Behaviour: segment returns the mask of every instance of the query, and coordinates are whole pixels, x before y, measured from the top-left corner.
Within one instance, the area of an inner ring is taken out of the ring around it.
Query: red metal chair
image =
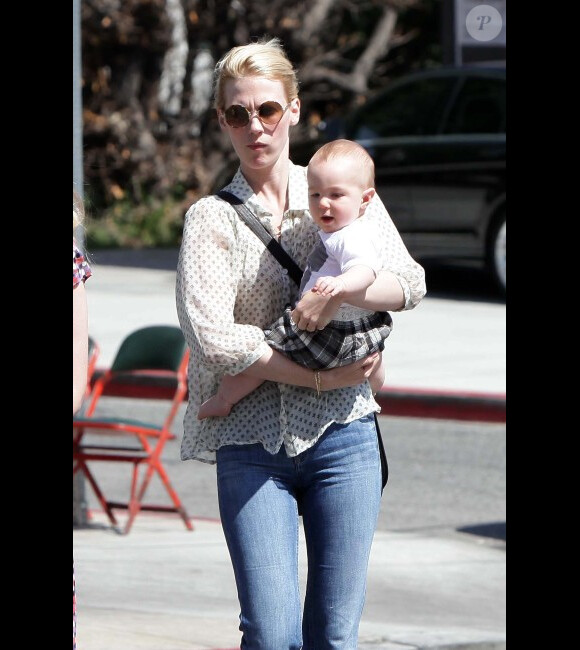
[[[162,453],[166,443],[175,437],[170,428],[187,392],[187,366],[189,352],[180,329],[175,326],[158,325],[145,327],[131,333],[122,342],[110,368],[95,380],[85,414],[81,417],[73,416],[73,474],[82,471],[112,524],[118,525],[113,509],[127,509],[128,517],[124,530],[127,535],[140,510],[175,512],[181,516],[188,530],[193,530],[193,526],[179,497],[171,483],[162,461]],[[146,397],[155,394],[158,398],[160,389],[169,402],[169,410],[162,425],[126,418],[122,415],[115,417],[100,417],[95,412],[101,399],[107,396]],[[88,465],[94,462],[129,463],[133,465],[129,499],[125,502],[117,502],[107,499]],[[151,480],[156,473],[161,480],[173,505],[158,505],[144,502],[144,497]],[[105,439],[104,444],[94,444],[97,438]],[[145,468],[141,480],[138,473],[141,467]],[[118,444],[131,441],[129,447]]]

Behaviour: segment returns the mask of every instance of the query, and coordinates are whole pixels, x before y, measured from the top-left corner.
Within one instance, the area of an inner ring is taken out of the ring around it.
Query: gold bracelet
[[[321,392],[321,384],[320,371],[315,369],[314,373],[315,385],[317,393],[317,397],[320,398]]]

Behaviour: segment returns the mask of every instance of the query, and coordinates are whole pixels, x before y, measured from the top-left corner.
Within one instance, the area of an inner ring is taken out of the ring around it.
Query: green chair
[[[166,443],[176,437],[171,430],[174,419],[187,393],[187,367],[189,351],[180,329],[176,326],[156,325],[142,328],[131,333],[122,341],[110,368],[98,377],[94,383],[85,413],[82,417],[73,416],[73,475],[81,471],[90,484],[99,502],[113,525],[119,524],[112,510],[125,509],[129,513],[124,529],[125,535],[129,532],[138,513],[142,510],[173,512],[180,514],[188,530],[193,530],[193,526],[163,465],[162,454]],[[161,425],[128,418],[121,413],[117,416],[98,417],[95,412],[101,399],[107,395],[131,397],[162,397],[168,404],[168,411]],[[107,499],[89,467],[93,462],[128,463],[133,466],[128,499],[122,503]],[[144,498],[151,479],[156,474],[160,477],[173,505],[158,505],[145,502]],[[104,444],[94,444],[101,436]]]

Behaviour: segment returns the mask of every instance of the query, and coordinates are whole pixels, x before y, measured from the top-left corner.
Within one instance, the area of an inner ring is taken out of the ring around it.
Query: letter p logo
[[[501,14],[493,7],[489,5],[478,5],[470,10],[466,18],[466,27],[470,36],[476,40],[481,42],[490,41],[497,37],[503,26],[503,22]]]

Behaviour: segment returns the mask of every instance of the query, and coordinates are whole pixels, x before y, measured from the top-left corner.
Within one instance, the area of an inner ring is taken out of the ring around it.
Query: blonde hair
[[[283,48],[278,38],[264,38],[249,44],[235,47],[228,51],[217,63],[214,72],[214,108],[222,111],[225,107],[224,90],[225,82],[231,79],[239,79],[249,76],[258,76],[268,79],[281,81],[288,101],[295,99],[298,95],[298,82],[296,73]]]
[[[363,188],[367,188],[374,187],[375,177],[375,166],[372,158],[364,147],[353,141],[345,139],[338,139],[329,142],[320,147],[313,155],[310,160],[309,165],[327,161],[342,157],[347,157],[352,159],[360,172],[359,174]]]
[[[75,189],[73,187],[73,231],[83,222],[85,214],[84,208],[84,204],[82,199]]]

